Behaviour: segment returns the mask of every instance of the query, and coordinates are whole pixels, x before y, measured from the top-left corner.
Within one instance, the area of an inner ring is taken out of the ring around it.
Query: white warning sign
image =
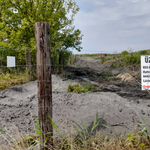
[[[13,56],[7,56],[7,67],[15,67],[15,57]]]
[[[142,90],[150,90],[150,55],[145,55],[147,56],[141,56],[141,80]]]

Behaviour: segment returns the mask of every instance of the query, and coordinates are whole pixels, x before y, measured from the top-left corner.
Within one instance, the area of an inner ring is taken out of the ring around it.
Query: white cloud
[[[79,1],[83,3],[81,4],[85,4],[84,6],[84,10],[82,9],[83,5],[79,5],[80,9],[80,12],[76,15],[75,20],[75,26],[81,30],[84,35],[83,39],[83,43],[82,45],[85,51],[86,50],[95,49],[95,51],[100,49],[103,50],[112,51],[115,49],[119,51],[121,51],[129,47],[133,46],[132,48],[136,50],[150,48],[150,45],[148,41],[150,41],[150,36],[149,38],[150,31],[148,27],[150,27],[150,16],[149,18],[150,11],[149,7],[150,5],[150,1],[146,0],[113,0],[115,1],[109,0],[76,0],[77,2]],[[93,7],[92,11],[87,11],[89,10],[85,8],[87,3]]]

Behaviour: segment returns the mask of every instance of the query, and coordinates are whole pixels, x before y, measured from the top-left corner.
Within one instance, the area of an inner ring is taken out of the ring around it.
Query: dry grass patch
[[[30,80],[27,74],[25,73],[16,74],[14,73],[10,74],[12,73],[0,73],[0,91],[1,91],[8,88],[9,87],[22,84],[29,82]]]

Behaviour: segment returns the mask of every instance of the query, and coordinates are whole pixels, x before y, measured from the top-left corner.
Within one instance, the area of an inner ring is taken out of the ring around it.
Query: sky
[[[80,9],[74,20],[75,29],[80,29],[83,35],[82,42],[82,46],[83,48],[80,53],[103,53],[101,52],[108,53],[119,53],[125,50],[134,51],[132,52],[146,49],[150,49],[150,0],[75,0],[76,4],[78,5]],[[73,51],[76,53],[76,50]]]

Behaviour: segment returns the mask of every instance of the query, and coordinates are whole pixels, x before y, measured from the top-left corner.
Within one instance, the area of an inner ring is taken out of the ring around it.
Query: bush
[[[104,58],[102,59],[101,60],[102,65],[106,60],[106,58]]]
[[[110,67],[112,68],[116,68],[122,66],[128,65],[139,64],[140,62],[140,55],[130,55],[128,56],[124,56],[124,58],[123,59],[119,59],[118,61],[112,63]]]
[[[148,55],[147,51],[145,50],[141,51],[140,50],[140,55]]]
[[[129,52],[125,50],[124,52],[123,50],[121,54],[124,56],[129,54]]]
[[[132,56],[126,56],[126,65],[137,64],[141,63],[140,62],[140,56],[136,55],[138,56],[134,55],[130,55]]]
[[[67,91],[69,92],[78,93],[82,93],[91,92],[93,85],[91,84],[86,85],[82,86],[78,85],[80,84],[76,84],[74,85],[69,85]]]

